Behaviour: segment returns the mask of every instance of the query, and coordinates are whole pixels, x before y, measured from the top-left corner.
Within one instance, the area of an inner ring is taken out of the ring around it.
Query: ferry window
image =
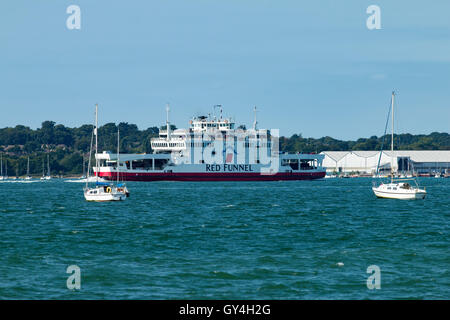
[[[394,186],[393,190],[397,190],[396,186],[395,188]]]
[[[313,160],[309,160],[303,159],[300,161],[300,169],[303,170],[312,170],[314,168],[311,162]]]
[[[391,190],[391,187],[386,188],[389,190]]]
[[[152,167],[152,160],[150,159],[143,159],[141,160],[134,160],[133,163],[133,169],[137,169],[150,170]]]

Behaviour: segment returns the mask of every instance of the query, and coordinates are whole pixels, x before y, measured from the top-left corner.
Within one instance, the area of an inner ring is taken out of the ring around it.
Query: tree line
[[[368,138],[360,138],[355,141],[345,141],[332,138],[328,136],[317,139],[311,138],[304,138],[300,135],[295,134],[289,138],[280,137],[280,150],[291,152],[303,152],[308,153],[315,152],[319,153],[323,151],[340,151],[363,150],[381,150],[382,146],[384,150],[390,149],[391,139],[391,135],[387,135],[379,137],[375,136]],[[434,132],[428,135],[394,134],[394,150],[450,150],[450,135],[447,133]]]
[[[83,125],[77,128],[70,128],[52,121],[44,121],[39,129],[34,130],[28,127],[20,125],[0,129],[0,151],[3,157],[3,172],[8,171],[9,176],[26,174],[28,157],[30,162],[30,174],[40,174],[47,166],[47,155],[49,155],[51,172],[58,175],[73,174],[81,174],[83,170],[83,160],[87,166],[93,130],[93,125]],[[120,147],[121,153],[136,153],[151,152],[150,139],[158,135],[160,130],[156,127],[151,127],[140,131],[135,124],[121,123],[108,123],[98,128],[98,135],[99,151],[106,150],[117,150],[117,133],[120,129]]]
[[[3,173],[7,170],[9,176],[26,174],[28,157],[30,161],[30,174],[40,175],[47,167],[47,155],[49,155],[51,172],[58,175],[79,174],[83,173],[83,162],[87,163],[91,142],[93,125],[83,125],[77,128],[70,128],[52,121],[44,121],[39,129],[34,130],[28,127],[20,125],[0,129],[0,150],[3,160]],[[318,139],[312,138],[303,138],[301,134],[295,134],[290,137],[280,137],[280,150],[290,152],[319,153],[323,151],[380,150],[384,140],[384,149],[390,148],[390,135],[382,137],[373,136],[369,138],[361,138],[355,141],[343,141],[326,136]],[[117,131],[120,130],[120,147],[121,153],[152,153],[150,142],[151,138],[158,136],[159,132],[159,127],[150,127],[144,130],[139,130],[137,125],[122,122],[117,125],[109,122],[98,129],[99,141],[99,151],[108,150],[113,151],[117,150]],[[427,135],[400,134],[394,136],[395,147],[399,150],[450,150],[450,134],[434,132]],[[177,129],[172,124],[172,130]]]

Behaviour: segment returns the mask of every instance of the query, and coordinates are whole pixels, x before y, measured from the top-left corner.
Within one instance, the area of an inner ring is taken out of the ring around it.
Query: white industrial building
[[[348,173],[353,172],[372,174],[376,172],[378,162],[381,154],[380,167],[380,171],[391,171],[391,151],[325,151],[320,153],[325,155],[323,165],[329,173],[336,172]],[[423,173],[446,172],[450,172],[450,150],[428,150],[420,151],[401,150],[393,152],[393,165],[394,171],[401,172],[415,172],[419,174]]]

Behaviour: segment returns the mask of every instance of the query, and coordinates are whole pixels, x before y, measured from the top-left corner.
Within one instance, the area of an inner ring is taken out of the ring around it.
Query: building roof
[[[396,157],[409,157],[411,161],[418,162],[450,162],[450,150],[394,150],[393,155]],[[324,154],[335,161],[339,161],[345,157],[352,154],[358,157],[364,158],[368,158],[378,156],[380,151],[324,151],[320,154]],[[383,152],[386,156],[391,157],[391,151],[383,150]]]
[[[346,151],[324,151],[320,153],[323,154],[329,157],[335,161],[338,161],[345,157],[347,155],[351,153],[352,152]]]

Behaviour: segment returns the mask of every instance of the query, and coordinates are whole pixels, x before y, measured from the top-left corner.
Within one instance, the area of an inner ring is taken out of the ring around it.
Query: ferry
[[[150,139],[153,152],[148,154],[120,154],[120,160],[117,162],[117,154],[107,151],[95,154],[99,165],[93,168],[100,178],[107,180],[115,180],[119,171],[121,180],[128,181],[269,181],[292,180],[309,180],[325,178],[326,170],[321,166],[325,155],[299,153],[291,154],[279,151],[278,129],[258,129],[255,110],[255,119],[252,128],[247,130],[244,126],[237,128],[232,118],[222,118],[222,106],[215,106],[220,108],[220,116],[213,115],[195,117],[190,120],[188,129],[178,129],[172,130],[169,120],[169,110],[167,106],[167,118],[166,125],[161,127],[158,137]]]

